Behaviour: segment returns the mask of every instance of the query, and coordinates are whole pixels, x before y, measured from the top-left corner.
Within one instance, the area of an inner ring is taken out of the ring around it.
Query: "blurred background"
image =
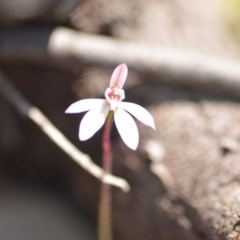
[[[113,211],[114,239],[124,240],[137,239],[162,240],[186,239],[190,240],[209,239],[230,239],[238,236],[236,226],[240,209],[239,199],[240,115],[238,88],[240,79],[232,83],[226,77],[220,78],[217,70],[210,73],[196,74],[197,66],[193,66],[194,72],[184,72],[186,62],[181,60],[186,55],[202,56],[214,65],[216,59],[228,63],[234,62],[236,69],[240,68],[240,0],[193,0],[189,1],[177,0],[41,0],[1,0],[0,5],[0,73],[4,75],[30,103],[39,108],[63,134],[67,136],[80,150],[90,155],[96,164],[101,165],[101,131],[93,138],[86,142],[79,142],[78,137],[78,128],[82,115],[65,115],[64,110],[77,99],[102,97],[116,63],[123,61],[130,65],[128,81],[126,85],[126,100],[139,103],[148,108],[154,116],[158,130],[154,132],[140,125],[141,139],[139,149],[135,152],[126,149],[115,130],[113,135],[114,147],[114,174],[127,180],[131,186],[131,192],[127,194],[118,189],[113,189]],[[78,239],[91,240],[96,239],[96,223],[100,183],[76,164],[27,118],[23,116],[0,93],[0,239],[9,240],[67,239],[72,240]],[[61,49],[65,41],[59,43],[60,55],[49,51],[52,34],[58,26],[72,30],[79,35],[94,38],[93,52],[97,54],[81,56],[81,48],[75,55],[75,48],[69,44],[67,49]],[[148,59],[129,60],[136,52],[129,51],[127,55],[115,55],[104,50],[99,36],[103,36],[118,43],[130,43],[134,46],[147,46],[153,54],[157,48],[167,54],[163,71],[155,71],[158,65],[149,53]],[[171,63],[171,51],[180,55],[180,66]],[[174,68],[181,74],[181,81],[171,73]],[[148,63],[153,61],[156,65],[141,69],[143,61],[146,67]],[[235,76],[230,67],[225,76]],[[225,82],[220,84],[221,92],[217,88],[219,79]],[[214,80],[214,84],[208,82],[208,77]],[[1,91],[6,91],[0,83]],[[202,79],[206,84],[202,88]],[[107,60],[100,55],[108,56]]]

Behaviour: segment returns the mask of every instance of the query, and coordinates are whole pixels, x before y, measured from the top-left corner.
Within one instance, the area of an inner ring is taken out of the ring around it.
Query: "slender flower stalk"
[[[99,206],[98,233],[98,239],[101,240],[111,240],[112,238],[112,209],[111,190],[111,186],[102,182],[101,183],[100,202]],[[114,112],[110,111],[107,117],[103,134],[103,168],[106,174],[107,173],[111,173],[112,171],[112,151],[111,136],[111,132],[113,121],[113,113]]]
[[[112,169],[112,158],[111,131],[113,123],[114,122],[119,133],[124,143],[132,150],[136,150],[139,142],[139,135],[137,126],[132,116],[133,116],[144,124],[155,129],[154,121],[150,113],[144,108],[137,104],[128,102],[122,102],[125,98],[125,93],[122,88],[127,78],[128,70],[126,64],[121,64],[115,68],[115,69],[110,80],[110,84],[105,93],[105,99],[86,99],[78,101],[72,104],[67,108],[66,113],[79,113],[87,111],[80,124],[79,131],[79,139],[82,141],[87,140],[90,138],[105,124],[103,136],[103,168],[106,173],[111,173]],[[111,186],[102,182],[100,195],[99,218],[99,223],[98,240],[112,240],[111,193]]]

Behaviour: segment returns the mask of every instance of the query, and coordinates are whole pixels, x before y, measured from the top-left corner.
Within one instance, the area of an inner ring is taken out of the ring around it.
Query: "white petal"
[[[85,114],[80,124],[79,133],[79,139],[82,141],[88,140],[90,138],[102,127],[104,123],[108,113],[109,109],[109,105],[105,104],[107,103],[102,103],[102,106],[100,107],[95,107]]]
[[[127,112],[120,108],[119,108],[115,111],[114,116],[114,118],[117,129],[124,143],[130,148],[134,150],[136,150],[137,146],[138,146],[139,138],[138,130],[135,122],[131,115],[127,113]]]
[[[134,103],[125,102],[121,102],[120,105],[120,107],[124,109],[134,116],[135,117],[144,124],[153,128],[154,129],[156,129],[155,126],[154,120],[152,116],[146,109],[139,105]]]
[[[83,99],[85,100],[80,100],[72,104],[66,109],[65,113],[79,113],[87,111],[96,107],[98,107],[100,108],[105,100],[103,99]]]

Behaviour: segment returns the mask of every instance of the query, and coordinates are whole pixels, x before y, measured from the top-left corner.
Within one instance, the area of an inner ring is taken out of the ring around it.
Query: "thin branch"
[[[52,30],[40,29],[24,29],[17,31],[12,31],[2,30],[0,33],[0,60],[4,61],[17,60],[23,60],[39,62],[45,62],[61,66],[67,66],[73,68],[77,68],[84,63],[89,63],[115,66],[121,62],[125,62],[131,67],[146,73],[150,72],[156,74],[156,80],[166,81],[175,84],[193,87],[194,88],[214,91],[218,91],[240,97],[240,61],[236,61],[229,59],[212,58],[206,55],[194,52],[179,51],[146,45],[133,42],[128,42],[107,37],[87,34],[65,28],[57,28]]]
[[[89,156],[81,152],[53,125],[41,111],[26,100],[21,94],[8,80],[0,71],[0,92],[10,104],[14,106],[17,111],[24,116],[32,120],[53,142],[62,150],[74,161],[93,176],[103,182],[120,188],[121,189],[126,192],[130,190],[130,186],[124,179],[114,176],[110,174],[105,174],[102,168],[97,165],[93,163]]]

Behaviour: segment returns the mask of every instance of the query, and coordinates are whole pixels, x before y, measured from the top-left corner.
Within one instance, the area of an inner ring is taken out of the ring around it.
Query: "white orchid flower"
[[[84,116],[80,124],[79,133],[79,139],[82,141],[87,140],[93,136],[104,124],[109,112],[112,111],[114,114],[114,121],[118,131],[124,143],[132,150],[136,150],[139,142],[139,135],[137,126],[131,114],[142,123],[155,129],[155,126],[153,118],[149,112],[144,108],[138,104],[127,102],[121,102],[125,97],[125,93],[122,88],[125,82],[127,77],[128,71],[126,64],[121,64],[116,67],[111,77],[110,86],[106,89],[105,94],[105,99],[88,99],[80,100],[70,105],[65,112],[68,113],[79,113],[83,112],[88,111]]]

